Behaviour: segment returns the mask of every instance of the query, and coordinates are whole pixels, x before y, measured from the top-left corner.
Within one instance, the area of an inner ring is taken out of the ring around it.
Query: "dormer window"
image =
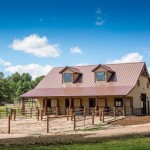
[[[100,82],[98,81],[104,81],[109,82],[111,80],[115,73],[115,71],[114,71],[108,66],[99,64],[99,65],[95,67],[92,71],[93,73],[94,71],[95,77],[95,82],[98,83]]]
[[[96,72],[96,81],[105,81],[105,72],[103,71],[99,72]]]
[[[65,67],[58,73],[62,74],[62,84],[65,83],[70,83],[68,82],[76,83],[79,78],[80,78],[82,74],[78,68],[70,67],[67,66]]]
[[[72,82],[72,73],[64,73],[64,82]]]

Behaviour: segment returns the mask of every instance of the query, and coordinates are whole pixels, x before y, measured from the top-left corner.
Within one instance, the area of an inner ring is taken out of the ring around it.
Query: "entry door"
[[[146,112],[146,94],[141,94],[141,114],[144,114],[145,116]]]
[[[47,99],[47,107],[51,107],[51,99]]]
[[[96,106],[96,102],[95,98],[89,98],[89,107],[95,107]]]

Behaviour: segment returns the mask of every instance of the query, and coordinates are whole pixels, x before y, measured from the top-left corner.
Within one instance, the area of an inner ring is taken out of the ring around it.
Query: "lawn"
[[[120,139],[109,140],[105,140],[97,141],[96,143],[80,144],[63,145],[53,146],[43,146],[37,145],[33,146],[15,147],[16,146],[10,147],[1,147],[0,149],[7,150],[18,150],[22,149],[29,150],[63,150],[99,150],[97,149],[104,150],[149,150],[150,148],[150,137],[143,137],[139,138],[140,137],[136,138]]]

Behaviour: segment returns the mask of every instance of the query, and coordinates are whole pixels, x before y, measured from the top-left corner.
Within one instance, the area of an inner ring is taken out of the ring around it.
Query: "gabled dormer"
[[[115,71],[114,71],[109,67],[108,66],[99,64],[99,65],[95,67],[92,71],[93,73],[94,71],[95,82],[103,82],[101,81],[106,82],[110,81],[110,80],[115,73]]]
[[[82,74],[80,70],[76,68],[67,66],[65,67],[58,73],[62,74],[62,83],[75,83],[77,80]]]

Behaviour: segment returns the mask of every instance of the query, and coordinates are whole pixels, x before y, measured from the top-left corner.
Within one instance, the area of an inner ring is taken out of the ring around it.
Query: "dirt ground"
[[[14,121],[12,120],[10,124],[11,128],[10,129],[11,134],[23,134],[34,135],[38,135],[42,134],[47,133],[47,124],[46,117],[44,117],[42,121],[37,121],[37,119],[35,118],[31,118],[27,119],[23,118],[16,118],[16,120]],[[71,117],[68,122],[67,119],[68,118],[51,118],[49,122],[49,133],[60,133],[69,132],[73,132],[74,128],[74,121],[71,121]],[[94,125],[92,125],[92,116],[87,116],[84,124],[84,120],[82,116],[76,116],[76,130],[84,130],[95,127],[96,124],[97,125],[103,124],[102,123],[102,121],[100,121],[98,116],[97,115],[94,119]],[[0,119],[0,134],[7,134],[8,130],[8,119]],[[113,117],[105,117],[105,123],[114,119]],[[119,117],[115,119],[121,119],[123,117]]]
[[[129,116],[120,120],[116,120],[116,121],[110,123],[110,125],[119,125],[123,126],[134,125],[143,124],[150,123],[150,116]]]
[[[116,118],[115,122],[113,117],[109,117],[105,118],[105,123],[103,123],[99,121],[99,117],[95,117],[95,125],[92,125],[92,121],[91,116],[88,116],[85,122],[85,125],[82,117],[77,118],[76,126],[76,131],[73,130],[74,123],[70,119],[68,122],[66,118],[52,119],[50,119],[49,128],[49,133],[47,133],[47,125],[46,118],[43,119],[43,121],[37,121],[36,118],[28,119],[16,119],[16,121],[11,121],[11,134],[7,134],[8,132],[8,119],[0,119],[0,139],[5,139],[25,137],[43,137],[48,136],[59,135],[59,139],[62,135],[62,137],[66,135],[70,136],[71,135],[81,135],[85,138],[99,138],[104,137],[119,136],[135,134],[150,134],[150,116],[138,116],[126,117],[124,118],[120,117]],[[114,122],[107,124],[107,122],[109,122],[112,121]],[[96,127],[96,130],[92,130],[95,129]]]

